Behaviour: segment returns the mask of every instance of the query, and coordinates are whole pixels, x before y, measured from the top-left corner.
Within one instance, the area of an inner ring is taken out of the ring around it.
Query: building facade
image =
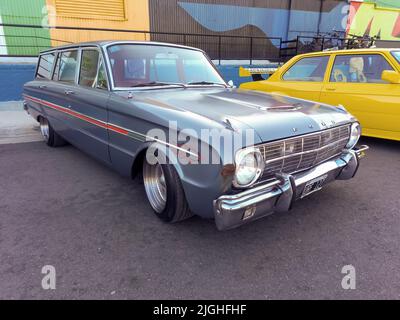
[[[359,34],[380,35],[383,40],[400,40],[400,0],[370,0],[358,1],[336,0],[11,0],[0,0],[0,55],[37,55],[39,51],[71,42],[112,39],[158,40],[185,44],[203,48],[212,56],[221,55],[232,58],[243,58],[249,55],[249,46],[253,45],[255,57],[271,54],[278,50],[281,41],[290,40],[298,36],[311,37],[317,34],[326,34],[336,30]],[[49,28],[45,26],[109,29],[114,31],[58,29]],[[43,28],[20,28],[14,24],[44,26]],[[142,32],[119,32],[115,30],[137,30]],[[242,36],[242,38],[217,37],[221,36]],[[257,37],[251,41],[248,37]]]

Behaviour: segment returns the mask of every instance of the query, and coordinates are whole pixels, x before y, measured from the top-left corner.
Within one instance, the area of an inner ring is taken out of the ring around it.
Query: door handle
[[[326,90],[329,91],[336,91],[336,88],[331,87],[327,87]]]
[[[46,89],[47,87],[47,85],[40,85],[39,88],[42,89]]]
[[[75,92],[71,90],[66,90],[64,91],[65,95],[70,95],[75,94]]]

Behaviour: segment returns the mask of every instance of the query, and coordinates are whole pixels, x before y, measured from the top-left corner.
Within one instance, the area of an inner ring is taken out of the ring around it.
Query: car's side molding
[[[58,105],[42,99],[36,98],[27,94],[23,94],[24,99],[37,103],[41,105],[64,113],[102,128],[108,130],[118,133],[139,141],[142,142],[148,141],[153,142],[157,142],[163,144],[167,146],[183,152],[188,153],[193,156],[198,157],[198,155],[194,153],[175,145],[169,143],[165,141],[157,139],[129,129],[107,122],[85,115],[79,112],[74,111],[69,108]]]

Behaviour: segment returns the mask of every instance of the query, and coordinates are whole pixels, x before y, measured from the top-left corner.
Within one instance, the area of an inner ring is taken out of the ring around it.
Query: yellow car
[[[344,50],[313,53],[296,56],[280,68],[267,80],[244,83],[239,88],[262,91],[316,101],[332,105],[342,105],[360,121],[363,127],[363,135],[400,141],[400,49],[360,49],[358,50]]]

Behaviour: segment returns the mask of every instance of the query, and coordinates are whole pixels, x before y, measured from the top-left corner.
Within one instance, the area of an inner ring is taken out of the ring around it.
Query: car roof
[[[332,54],[344,54],[342,53],[348,54],[355,53],[355,54],[359,53],[378,52],[384,52],[399,51],[400,49],[400,48],[396,49],[397,48],[367,48],[363,49],[351,49],[341,50],[323,51],[308,53],[298,55],[301,56],[317,56],[325,54],[327,55]]]
[[[123,40],[105,40],[101,41],[96,41],[76,43],[52,48],[47,50],[42,51],[40,54],[50,53],[56,51],[60,51],[85,47],[91,46],[104,47],[109,46],[115,44],[137,44],[152,45],[165,46],[181,48],[199,51],[204,52],[204,51],[198,48],[170,43],[159,42],[151,41],[143,41]]]

